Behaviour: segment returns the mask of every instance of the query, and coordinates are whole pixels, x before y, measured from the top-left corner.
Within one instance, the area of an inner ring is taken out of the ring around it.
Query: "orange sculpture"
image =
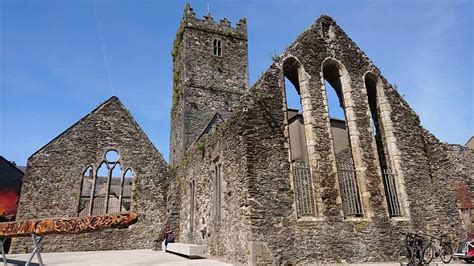
[[[138,218],[138,214],[131,212],[125,212],[117,214],[108,214],[97,216],[89,216],[69,218],[50,218],[12,222],[0,223],[0,238],[13,237],[18,237],[34,235],[41,236],[55,234],[75,234],[91,232],[111,228],[125,228],[137,222]]]

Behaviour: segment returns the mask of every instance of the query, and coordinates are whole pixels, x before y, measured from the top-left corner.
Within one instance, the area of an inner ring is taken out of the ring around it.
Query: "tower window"
[[[222,51],[221,40],[219,39],[214,39],[213,42],[213,55],[217,56],[221,56],[222,55]]]

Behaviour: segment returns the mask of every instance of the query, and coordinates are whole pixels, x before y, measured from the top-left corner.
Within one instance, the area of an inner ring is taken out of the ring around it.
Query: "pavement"
[[[78,265],[85,266],[89,265],[98,266],[134,265],[138,266],[169,265],[181,265],[185,266],[190,265],[207,265],[211,266],[228,265],[232,265],[221,261],[209,258],[195,259],[190,259],[161,251],[143,250],[115,250],[113,251],[100,251],[78,252],[46,253],[42,253],[42,258],[45,265],[65,265],[69,266]],[[8,266],[24,265],[30,254],[7,254]],[[320,266],[341,266],[345,265],[358,266],[399,266],[399,263],[367,263],[363,264],[314,264]],[[455,266],[467,265],[457,261],[453,261],[448,265]],[[30,266],[39,266],[36,256]],[[432,266],[443,265],[443,263],[434,262],[429,264]],[[0,255],[0,266],[3,266],[3,262]]]
[[[88,265],[99,266],[138,265],[142,266],[165,265],[181,265],[185,266],[190,265],[211,265],[209,266],[231,265],[224,262],[213,259],[204,258],[200,259],[190,259],[161,251],[145,250],[115,250],[111,251],[101,251],[79,252],[44,253],[41,254],[44,265],[65,265],[70,266],[79,265],[84,266]],[[8,266],[24,265],[31,254],[7,254]],[[39,266],[38,261],[36,256],[30,266]],[[0,266],[3,266],[3,263],[0,252]]]

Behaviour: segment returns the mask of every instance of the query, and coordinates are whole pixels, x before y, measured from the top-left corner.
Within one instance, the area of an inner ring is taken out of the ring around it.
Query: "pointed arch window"
[[[311,127],[305,123],[305,110],[303,110],[300,79],[300,72],[303,70],[301,64],[294,57],[289,57],[283,63],[283,70],[286,101],[286,110],[287,126],[290,148],[289,148],[291,162],[290,167],[295,197],[297,214],[298,218],[307,217],[316,217],[317,211],[313,185],[314,184],[309,165],[309,156],[306,129]]]
[[[396,175],[390,168],[387,159],[382,137],[382,128],[379,110],[377,104],[377,77],[371,73],[367,73],[364,77],[364,81],[367,93],[369,107],[371,118],[372,133],[376,143],[376,149],[381,171],[382,178],[389,216],[392,217],[397,217],[402,215],[402,213],[398,196]]]
[[[213,211],[214,215],[213,215],[215,223],[220,223],[222,220],[222,203],[223,199],[222,186],[222,167],[221,163],[217,158],[213,163],[213,170],[212,189]]]
[[[344,214],[347,217],[363,217],[363,210],[361,201],[359,185],[354,165],[351,143],[349,135],[350,130],[347,123],[348,117],[344,99],[343,86],[341,71],[339,64],[332,60],[327,60],[323,66],[323,71],[324,85],[328,102],[327,104],[329,113],[332,139],[336,162],[336,166]],[[342,122],[343,126],[335,126]],[[343,131],[338,130],[343,128]]]
[[[88,210],[90,207],[91,198],[91,194],[94,188],[93,186],[94,182],[94,174],[92,165],[89,165],[84,171],[82,176],[80,197],[78,210],[78,214],[82,214],[86,215],[88,214]]]
[[[122,180],[121,181],[121,190],[120,194],[121,210],[125,211],[129,211],[131,210],[132,202],[132,191],[135,175],[132,169],[128,168],[123,176]]]
[[[104,153],[103,159],[95,170],[91,164],[87,167],[82,176],[80,196],[77,216],[92,215],[98,215],[108,213],[116,213],[124,211],[129,211],[131,208],[131,201],[132,187],[134,179],[134,174],[131,167],[124,171],[121,166],[119,153],[115,150],[109,150]]]

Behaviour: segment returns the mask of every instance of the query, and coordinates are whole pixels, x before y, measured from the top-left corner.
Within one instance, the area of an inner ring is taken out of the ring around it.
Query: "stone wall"
[[[29,159],[24,179],[17,220],[21,220],[51,217],[72,217],[77,216],[81,186],[82,175],[88,165],[92,165],[95,171],[104,159],[104,153],[111,148],[119,151],[122,169],[131,168],[136,176],[133,185],[131,210],[139,214],[138,223],[127,229],[113,230],[77,235],[46,236],[43,251],[73,251],[123,249],[150,248],[166,218],[164,183],[168,167],[162,156],[156,149],[133,118],[116,97],[113,97],[36,152]],[[32,246],[29,238],[15,238],[12,247],[14,253],[31,251]]]
[[[176,170],[174,184],[174,191],[179,192],[174,194],[170,204],[180,206],[178,216],[172,220],[179,220],[179,242],[202,244],[206,246],[206,254],[220,257],[239,264],[247,262],[249,230],[249,203],[247,198],[248,188],[248,164],[247,159],[248,149],[243,138],[248,130],[246,122],[247,116],[240,110],[224,125],[219,127],[210,135],[203,136],[193,144]],[[217,196],[213,185],[215,181],[215,164],[221,164],[221,182],[220,187],[221,195]],[[195,182],[194,218],[191,220],[191,182]],[[222,220],[218,221],[215,206],[217,197],[221,197],[222,201],[221,212]]]
[[[472,210],[472,205],[465,202],[465,197],[472,197],[472,152],[441,143],[421,126],[418,117],[393,86],[388,83],[377,68],[330,17],[322,16],[278,57],[251,89],[247,92],[247,36],[245,19],[232,28],[226,19],[216,24],[209,15],[199,20],[188,5],[176,37],[173,49],[174,70],[170,155],[173,166],[169,169],[162,157],[117,98],[113,97],[38,151],[29,158],[19,207],[18,220],[50,217],[77,216],[82,174],[89,164],[97,169],[107,150],[114,149],[120,153],[120,162],[123,168],[131,167],[135,174],[131,209],[139,214],[139,222],[131,228],[72,236],[47,236],[44,251],[61,251],[142,248],[149,248],[167,223],[173,228],[180,242],[204,244],[208,255],[217,256],[236,264],[268,264],[334,262],[377,262],[397,259],[401,230],[415,230],[437,235],[448,232],[457,240],[465,233],[458,208]],[[313,215],[298,216],[296,205],[295,180],[292,171],[287,109],[284,88],[284,75],[294,83],[301,95],[309,165],[311,174],[312,200],[317,209]],[[354,166],[355,182],[363,211],[356,215],[346,214],[340,188],[333,133],[331,127],[324,78],[335,87],[345,110],[349,147],[341,155]],[[393,175],[401,214],[389,213],[379,154],[383,154]],[[372,79],[376,92],[376,106],[382,145],[377,146],[372,129],[366,78]],[[27,238],[15,238],[13,252],[25,252],[32,248]],[[222,56],[212,55],[212,44],[215,37],[222,41]],[[203,131],[217,112],[225,122],[213,124],[213,130]]]
[[[445,149],[448,155],[450,166],[446,167],[447,171],[445,173],[451,181],[454,191],[458,207],[463,218],[463,226],[467,232],[474,232],[474,171],[472,166],[474,165],[474,154],[473,150],[465,146],[444,144]]]
[[[204,147],[195,142],[196,148],[186,154],[186,163],[179,165],[178,178],[182,189],[180,198],[181,241],[209,244],[208,253],[226,258],[235,263],[250,263],[378,262],[396,259],[402,230],[416,230],[437,235],[447,232],[457,239],[464,232],[447,172],[453,166],[443,145],[420,126],[419,118],[398,93],[395,87],[388,83],[365,54],[352,42],[330,17],[322,16],[309,29],[298,37],[280,57],[275,61],[250,90],[229,120],[206,139]],[[293,179],[291,172],[286,103],[284,93],[284,74],[294,83],[296,82],[302,98],[308,152],[317,213],[314,216],[297,218]],[[360,218],[344,214],[322,73],[329,67],[338,73],[324,73],[338,88],[344,105],[357,185],[363,211]],[[189,194],[185,191],[192,177],[198,177],[199,196],[196,198],[197,214],[208,217],[213,194],[211,190],[212,163],[216,155],[224,162],[225,193],[231,193],[231,196],[225,197],[223,209],[239,219],[228,220],[221,225],[204,223],[219,238],[209,242],[200,239],[198,231],[193,232],[192,237],[185,234],[189,219]],[[389,169],[394,173],[401,215],[389,215],[380,164],[373,134],[365,78],[368,75],[377,83],[377,115],[380,121],[383,150]],[[288,68],[294,68],[297,74],[288,74]],[[213,248],[222,247],[222,252]]]
[[[215,114],[219,113],[223,119],[227,119],[233,109],[237,106],[240,97],[248,87],[248,75],[247,28],[245,19],[241,19],[233,28],[227,19],[223,19],[216,23],[209,15],[201,19],[197,17],[190,6],[186,5],[181,23],[175,40],[172,54],[174,63],[173,102],[171,122],[170,163],[176,165],[195,139],[199,136]],[[221,44],[221,55],[214,55],[214,40],[219,40]]]
[[[395,259],[396,251],[400,244],[399,237],[400,230],[417,230],[434,234],[449,232],[455,237],[460,235],[463,231],[449,180],[445,174],[447,165],[443,165],[446,155],[437,148],[441,144],[421,127],[418,117],[398,93],[381,75],[377,68],[329,17],[323,16],[300,36],[270,68],[250,91],[255,100],[265,98],[264,104],[256,104],[248,108],[252,118],[249,122],[257,129],[254,139],[246,145],[255,150],[254,157],[249,153],[248,161],[253,161],[255,169],[259,169],[254,175],[257,180],[256,193],[249,196],[260,204],[252,212],[252,217],[261,214],[252,231],[253,245],[260,251],[252,259],[256,262],[292,261],[305,263],[318,261],[345,262],[385,261]],[[318,209],[318,213],[314,218],[296,219],[292,202],[291,177],[287,162],[288,144],[284,114],[285,109],[282,82],[282,70],[286,60],[291,57],[297,59],[301,97],[306,126],[310,164]],[[347,217],[342,211],[329,123],[325,89],[322,83],[322,74],[325,64],[335,65],[339,72],[351,146],[359,189],[364,211],[363,217]],[[370,122],[370,113],[364,79],[368,72],[377,78],[377,103],[385,155],[396,174],[399,201],[402,206],[402,216],[389,218],[381,172]]]

